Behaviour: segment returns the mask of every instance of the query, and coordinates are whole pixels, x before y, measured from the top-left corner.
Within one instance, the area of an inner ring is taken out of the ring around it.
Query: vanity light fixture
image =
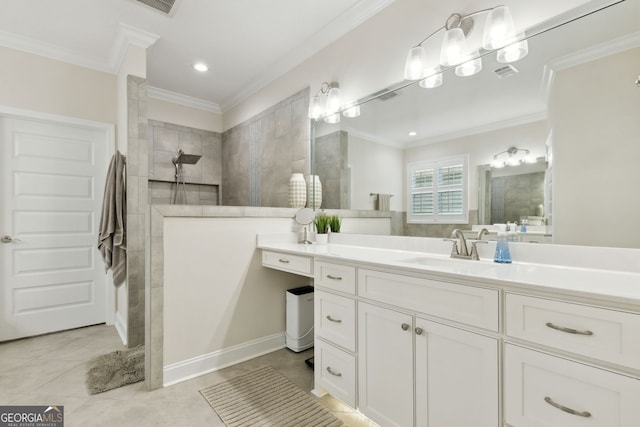
[[[200,63],[195,63],[193,66],[194,69],[200,72],[204,72],[208,71],[208,67],[206,64],[199,62]]]
[[[410,136],[415,136],[418,134],[414,131],[412,131],[407,134]]]
[[[530,150],[519,148],[512,146],[505,151],[495,154],[491,163],[491,167],[496,168],[502,168],[506,166],[515,166],[526,163],[531,164],[538,162],[536,158],[530,155]]]
[[[479,49],[486,51],[497,51],[497,61],[504,63],[515,62],[528,54],[528,45],[523,33],[517,34],[512,16],[508,7],[502,5],[491,8],[481,10],[464,15],[457,13],[452,14],[446,21],[444,25],[433,32],[410,50],[405,63],[404,78],[408,80],[420,80],[419,85],[424,88],[435,88],[442,84],[442,69],[449,67],[455,67],[455,73],[459,76],[472,76],[482,70],[482,62]],[[487,14],[481,46],[468,46],[468,37],[475,25],[475,16]],[[425,43],[444,30],[445,34],[440,49],[439,62],[435,63],[424,47]]]
[[[340,111],[346,117],[357,117],[361,114],[359,104],[353,103],[346,107],[343,106],[341,90],[339,83],[335,82],[330,83],[324,82],[316,94],[310,100],[308,115],[310,119],[318,120],[322,119],[327,123],[335,124],[340,122]]]

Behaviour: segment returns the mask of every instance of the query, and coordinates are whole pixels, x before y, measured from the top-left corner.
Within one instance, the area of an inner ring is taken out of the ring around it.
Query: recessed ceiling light
[[[411,136],[415,136],[418,134],[414,131],[412,131],[407,135]]]
[[[202,63],[197,63],[193,65],[193,67],[194,69],[201,72],[205,72],[208,71],[208,67],[206,64]]]

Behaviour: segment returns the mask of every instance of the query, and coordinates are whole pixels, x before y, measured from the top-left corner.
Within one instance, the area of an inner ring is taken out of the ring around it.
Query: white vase
[[[320,209],[322,202],[322,186],[318,175],[311,175],[308,181],[307,196],[308,200],[307,207],[314,209]]]
[[[316,234],[316,243],[319,245],[327,245],[328,243],[328,234],[326,233],[320,233]]]
[[[301,208],[305,207],[307,198],[306,182],[302,173],[294,173],[291,177],[289,183],[289,206],[293,208]]]

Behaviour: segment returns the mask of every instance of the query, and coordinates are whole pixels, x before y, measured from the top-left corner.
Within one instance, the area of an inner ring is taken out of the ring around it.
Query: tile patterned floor
[[[0,405],[64,405],[66,427],[83,426],[225,426],[198,391],[202,389],[264,365],[272,366],[307,392],[312,388],[313,374],[303,361],[312,355],[313,349],[298,353],[283,349],[173,386],[150,392],[146,391],[142,382],[92,396],[87,393],[85,382],[86,362],[91,358],[123,347],[114,327],[99,325],[0,344]],[[318,399],[350,427],[371,427],[376,425],[363,416],[329,396]]]

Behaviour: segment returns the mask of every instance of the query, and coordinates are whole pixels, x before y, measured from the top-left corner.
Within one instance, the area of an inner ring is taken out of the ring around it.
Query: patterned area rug
[[[337,418],[326,408],[285,377],[270,367],[265,366],[243,375],[199,391],[228,427],[250,427],[320,426],[324,427],[343,426],[342,421]]]
[[[88,369],[86,377],[86,383],[89,394],[96,394],[144,380],[144,346],[140,345],[131,349],[115,351],[95,358],[89,361],[87,365]]]

